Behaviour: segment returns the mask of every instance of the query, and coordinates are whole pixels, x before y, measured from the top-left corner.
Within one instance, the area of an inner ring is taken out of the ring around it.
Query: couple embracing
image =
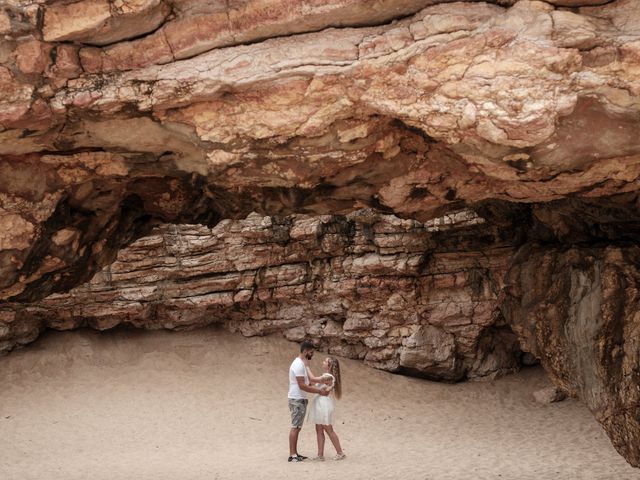
[[[341,397],[341,379],[339,361],[334,357],[327,357],[323,362],[324,373],[316,378],[310,370],[309,365],[315,351],[315,346],[311,343],[306,341],[301,344],[300,353],[291,364],[289,371],[289,386],[288,401],[291,418],[292,427],[289,434],[289,462],[300,462],[307,458],[298,454],[297,447],[299,433],[308,410],[308,420],[315,424],[317,439],[318,452],[317,459],[324,460],[325,433],[328,435],[337,453],[335,460],[345,459],[338,437],[333,428],[333,420],[335,408],[335,401]],[[316,394],[308,406],[307,392]]]

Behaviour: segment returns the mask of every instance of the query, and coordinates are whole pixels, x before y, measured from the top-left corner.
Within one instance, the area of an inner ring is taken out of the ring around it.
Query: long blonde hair
[[[333,390],[336,398],[340,399],[342,394],[341,381],[340,365],[336,357],[328,357],[329,363],[329,372],[334,378],[334,383]]]

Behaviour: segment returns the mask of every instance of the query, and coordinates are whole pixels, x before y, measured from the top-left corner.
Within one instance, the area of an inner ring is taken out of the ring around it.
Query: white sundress
[[[312,423],[324,425],[333,425],[334,421],[335,403],[335,396],[332,390],[326,397],[318,394],[314,397],[310,403],[308,418],[308,420]],[[335,380],[331,374],[332,383],[329,387],[333,388]],[[324,384],[316,384],[317,387],[321,387]]]

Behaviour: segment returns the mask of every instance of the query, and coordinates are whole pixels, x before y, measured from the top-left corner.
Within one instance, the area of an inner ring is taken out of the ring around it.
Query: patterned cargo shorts
[[[289,398],[288,403],[289,409],[291,413],[291,422],[293,428],[301,428],[303,424],[306,412],[307,405],[308,399],[293,399]]]

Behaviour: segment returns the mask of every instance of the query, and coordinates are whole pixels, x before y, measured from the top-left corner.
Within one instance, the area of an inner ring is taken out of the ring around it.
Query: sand
[[[289,420],[286,397],[288,368],[298,346],[278,337],[246,338],[213,329],[189,332],[157,332],[117,331],[105,333],[82,331],[48,334],[31,346],[0,359],[0,376],[3,386],[0,398],[0,480],[234,479],[238,478],[371,479],[640,479],[640,470],[633,469],[616,453],[600,426],[582,404],[574,399],[546,406],[535,403],[532,392],[549,384],[539,367],[491,382],[470,382],[448,385],[394,375],[371,369],[356,361],[342,360],[345,396],[338,406],[339,422],[335,425],[348,457],[342,461],[286,463]],[[300,436],[300,452],[309,456],[315,453],[314,427],[306,425]],[[317,353],[314,363],[317,371],[323,356]],[[327,457],[334,452],[327,441]]]

